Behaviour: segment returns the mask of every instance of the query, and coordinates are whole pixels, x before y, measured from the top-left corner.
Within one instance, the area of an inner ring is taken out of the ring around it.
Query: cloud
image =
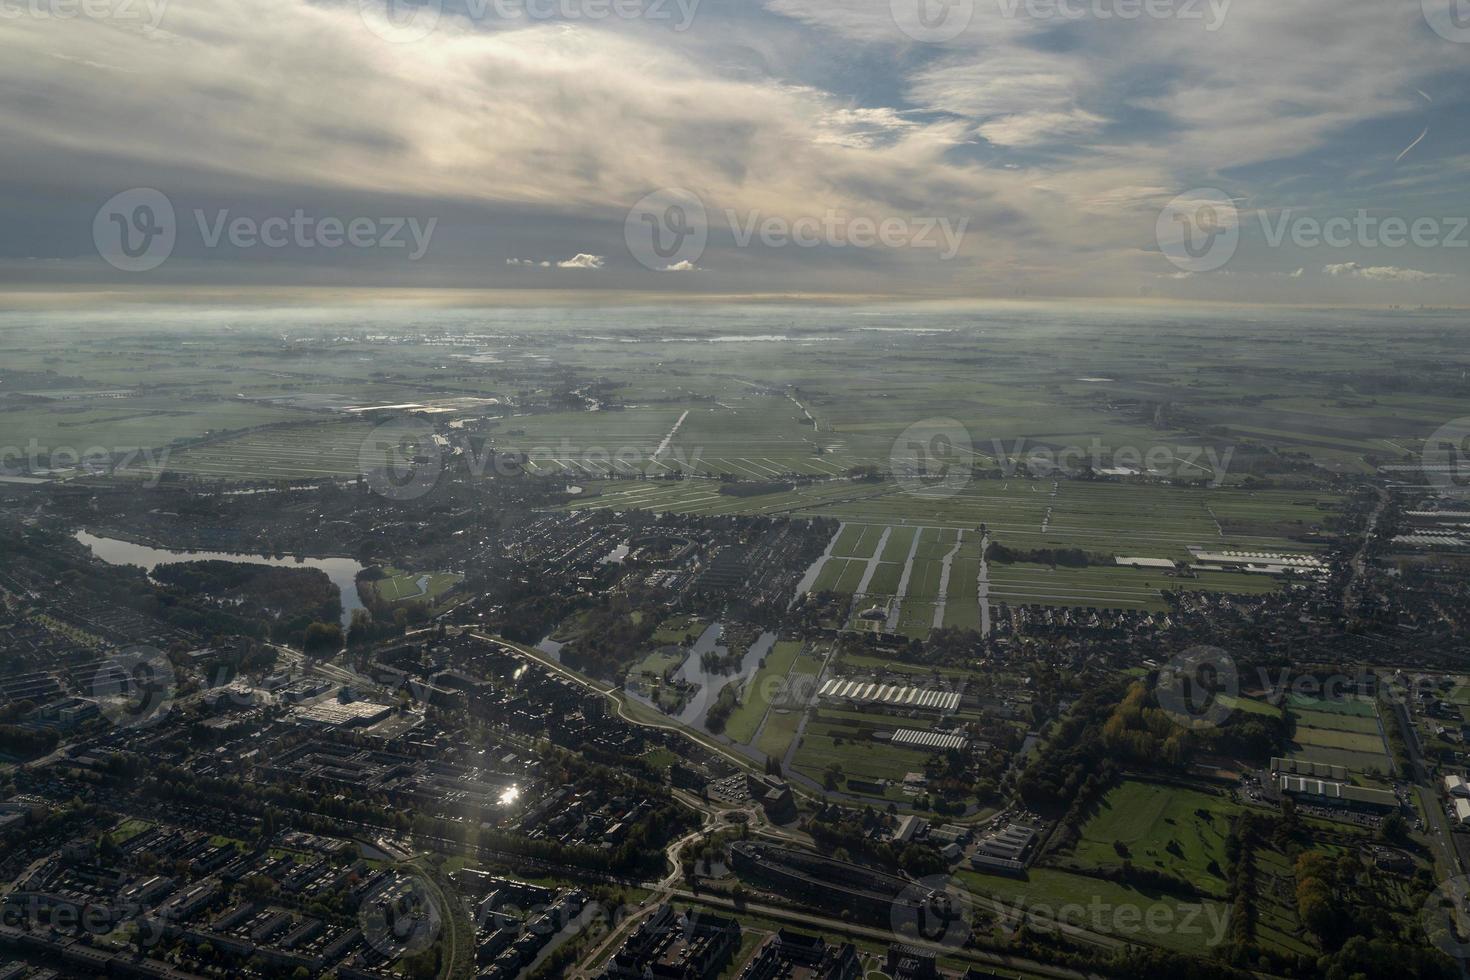
[[[698,271],[698,267],[689,260],[685,259],[667,266],[661,271],[670,272],[681,272]]]
[[[1426,31],[1414,0],[1232,4],[1220,29],[1180,18],[1066,22],[999,14],[1005,5],[976,1],[971,27],[947,44],[916,44],[896,29],[886,0],[771,0],[730,10],[707,3],[691,31],[627,22],[478,24],[447,14],[429,39],[390,45],[364,28],[357,3],[308,0],[194,0],[169,6],[157,31],[132,30],[96,19],[0,18],[0,87],[19,95],[0,102],[0,208],[19,202],[32,209],[0,228],[0,256],[37,253],[27,229],[61,227],[37,202],[80,201],[76,241],[46,241],[40,259],[91,255],[92,208],[130,186],[159,186],[186,214],[200,203],[232,210],[355,207],[347,215],[443,215],[433,263],[462,254],[471,284],[482,285],[484,255],[528,248],[509,229],[544,228],[535,250],[572,259],[510,259],[499,273],[507,282],[647,286],[648,278],[619,260],[628,207],[658,187],[687,187],[704,201],[714,229],[725,210],[793,220],[838,211],[854,217],[969,219],[962,251],[951,263],[914,249],[747,253],[672,288],[898,291],[966,296],[1010,295],[1021,278],[1035,295],[1128,294],[1169,268],[1151,243],[1160,207],[1191,187],[1221,187],[1252,210],[1304,207],[1355,208],[1378,187],[1406,195],[1405,212],[1463,214],[1465,154],[1449,153],[1451,126],[1438,126],[1395,171],[1393,159],[1424,125],[1422,89],[1465,82],[1464,50]],[[520,270],[558,267],[604,270],[600,277],[519,276]],[[1178,283],[1202,296],[1211,276]],[[1300,302],[1306,284],[1275,286]],[[184,262],[171,262],[163,275],[190,275]],[[209,272],[223,276],[227,260],[213,255]]]
[[[1433,273],[1407,268],[1391,266],[1363,266],[1356,262],[1325,265],[1322,272],[1332,277],[1344,277],[1383,282],[1422,282],[1453,278],[1447,274]]]

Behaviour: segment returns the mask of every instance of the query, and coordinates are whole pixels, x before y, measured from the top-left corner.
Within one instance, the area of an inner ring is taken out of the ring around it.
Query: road
[[[1351,560],[1349,580],[1344,587],[1342,597],[1343,618],[1350,623],[1354,618],[1353,611],[1357,604],[1357,592],[1360,579],[1367,566],[1367,556],[1374,539],[1377,526],[1383,512],[1390,500],[1389,492],[1380,487],[1374,487],[1378,499],[1374,509],[1370,514],[1365,524],[1362,544]]]
[[[699,903],[790,924],[804,930],[885,943],[899,942],[931,950],[943,957],[989,966],[998,966],[1062,980],[1086,980],[1090,975],[1079,971],[988,951],[972,949],[954,949],[901,935],[880,927],[860,925],[810,912],[748,902],[739,903],[721,896],[708,894],[697,895],[688,891],[676,890],[671,894],[679,900]],[[1115,947],[1123,944],[1117,940],[1108,940]]]
[[[1450,877],[1464,875],[1464,869],[1443,809],[1439,803],[1438,793],[1421,753],[1417,733],[1406,705],[1400,698],[1393,698],[1393,702],[1414,771],[1413,776],[1417,787],[1421,790],[1420,799],[1429,827],[1431,841]]]

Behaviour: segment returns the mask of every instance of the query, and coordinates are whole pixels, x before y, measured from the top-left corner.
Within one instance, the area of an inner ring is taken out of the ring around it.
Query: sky
[[[520,297],[825,297],[927,299],[1083,298],[1356,306],[1470,306],[1470,0],[61,0],[0,0],[0,304],[27,295],[266,296],[288,291],[485,291]]]

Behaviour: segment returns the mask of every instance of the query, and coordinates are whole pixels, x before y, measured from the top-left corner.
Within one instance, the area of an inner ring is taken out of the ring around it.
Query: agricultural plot
[[[941,560],[953,549],[957,531],[969,528],[955,557],[947,598],[956,599],[955,622],[969,622],[978,605],[966,602],[978,571],[978,526],[985,523],[996,541],[1014,549],[1075,548],[1106,558],[1116,555],[1191,559],[1190,548],[1304,551],[1314,544],[1281,535],[1310,534],[1315,522],[1337,505],[1334,497],[1275,492],[1015,479],[977,480],[952,497],[910,493],[897,484],[835,480],[753,498],[730,498],[697,480],[659,486],[609,484],[572,507],[638,507],[687,514],[753,513],[835,517],[848,523],[832,553],[846,557],[871,557],[885,527],[889,530],[880,555],[884,563],[899,563],[914,555],[906,595],[924,601],[937,600]],[[992,563],[992,602],[1031,603],[1161,611],[1163,589],[1255,595],[1275,590],[1280,583],[1271,577],[1230,571],[1203,571],[1187,576],[1101,564],[1072,568]],[[868,594],[887,594],[892,573],[885,572]],[[834,588],[840,573],[825,570],[817,588]],[[1227,533],[1215,515],[1227,513],[1239,533]],[[857,585],[849,580],[837,591],[852,591]]]
[[[869,594],[889,596],[896,594],[904,567],[902,563],[882,562],[876,566],[876,570],[871,578],[865,591]]]
[[[913,548],[915,537],[919,529],[911,526],[890,526],[887,540],[881,558],[886,563],[896,563],[901,566],[907,561]]]
[[[1330,712],[1293,709],[1293,714],[1299,726],[1308,726],[1316,731],[1328,730],[1342,732],[1354,732],[1377,736],[1381,730],[1376,717]]]
[[[1013,605],[1050,604],[1127,609],[1163,610],[1166,606],[1160,590],[1173,581],[1158,570],[1131,569],[1113,566],[1092,566],[1080,568],[1056,567],[1025,563],[1006,564],[990,562],[990,596],[994,603],[1006,602]]]
[[[355,477],[362,473],[362,446],[374,427],[364,421],[332,421],[268,429],[175,452],[168,463],[170,470],[206,477],[240,480],[270,480]]]
[[[890,746],[873,739],[870,733],[872,726],[843,719],[827,719],[824,711],[821,718],[809,721],[792,761],[795,769],[821,784],[830,766],[839,766],[842,776],[901,782],[907,773],[922,770],[926,756],[925,752]]]
[[[90,397],[82,393],[59,402],[27,402],[0,411],[0,445],[24,447],[33,442],[40,447],[72,447],[82,453],[97,448],[114,451],[149,448],[162,451],[176,440],[200,438],[208,434],[300,420],[303,414],[286,409],[240,401],[183,402],[151,394],[133,394],[125,398]],[[176,451],[161,454],[161,461],[171,463]]]
[[[901,605],[897,631],[907,636],[918,639],[926,638],[932,628],[936,604],[932,601],[913,599],[904,599]]]

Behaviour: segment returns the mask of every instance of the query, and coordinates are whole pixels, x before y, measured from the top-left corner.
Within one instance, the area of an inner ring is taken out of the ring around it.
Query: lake
[[[364,608],[359,599],[355,583],[356,576],[365,566],[354,559],[342,557],[307,557],[299,560],[294,557],[277,558],[245,553],[163,549],[79,531],[74,536],[78,542],[88,547],[97,558],[109,564],[138,566],[150,573],[159,565],[195,561],[219,561],[293,568],[312,568],[322,570],[338,588],[341,596],[343,630],[349,627],[353,610]]]

